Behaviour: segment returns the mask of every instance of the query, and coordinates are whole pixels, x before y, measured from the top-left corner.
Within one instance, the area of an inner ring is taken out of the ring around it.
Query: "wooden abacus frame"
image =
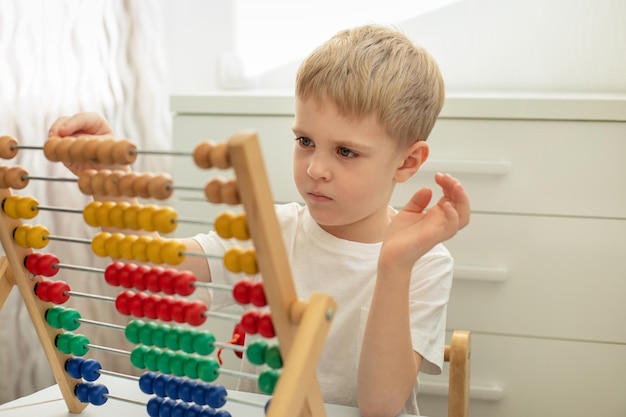
[[[254,244],[258,266],[264,277],[264,288],[284,364],[283,370],[274,391],[267,413],[268,417],[297,416],[326,416],[324,403],[315,371],[336,307],[334,300],[326,294],[314,293],[308,301],[299,300],[296,293],[289,263],[274,207],[274,202],[257,134],[253,131],[241,131],[229,138],[227,142],[229,160],[235,172],[240,199],[246,213],[248,228]],[[17,285],[24,301],[59,388],[70,412],[79,413],[88,405],[79,401],[74,393],[74,388],[80,381],[69,376],[63,366],[71,356],[60,352],[55,346],[55,339],[62,331],[53,328],[46,323],[45,312],[52,304],[38,300],[33,289],[41,280],[41,276],[33,276],[26,270],[23,260],[31,251],[16,244],[12,236],[14,230],[22,221],[10,218],[0,209],[0,240],[7,256],[0,259],[0,309],[6,300],[13,286]],[[10,189],[0,189],[0,202],[11,195]]]

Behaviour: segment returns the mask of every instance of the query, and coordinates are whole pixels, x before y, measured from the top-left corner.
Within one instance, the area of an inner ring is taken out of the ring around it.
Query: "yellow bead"
[[[154,214],[153,220],[156,230],[160,233],[167,234],[172,233],[176,229],[177,223],[176,224],[177,212],[171,207],[161,207]]]
[[[15,228],[13,234],[13,238],[16,243],[20,246],[26,248],[28,248],[27,237],[29,231],[32,227],[33,226],[27,224],[23,224]]]
[[[21,197],[18,195],[12,195],[4,199],[2,206],[3,210],[7,216],[13,219],[18,219],[19,217],[17,209],[17,203]]]
[[[144,235],[140,235],[138,239],[133,242],[131,246],[133,256],[133,260],[134,259],[141,262],[145,262],[149,260],[147,254],[147,245],[152,241],[151,237]]]
[[[140,230],[139,224],[137,219],[138,213],[142,206],[137,204],[133,204],[126,209],[123,214],[123,220],[126,228],[133,230]]]
[[[154,215],[159,208],[155,205],[150,204],[143,207],[138,211],[137,220],[140,229],[145,231],[152,232],[156,230],[154,222]]]
[[[230,225],[231,231],[234,238],[241,240],[247,240],[250,238],[247,226],[246,216],[245,213],[241,213],[234,217]]]
[[[113,233],[104,241],[104,249],[108,256],[114,259],[117,259],[121,257],[119,243],[124,239],[125,235],[121,233]]]
[[[106,257],[107,255],[105,248],[105,242],[109,237],[112,233],[104,232],[100,232],[92,239],[91,246],[93,253],[101,257]]]
[[[242,271],[240,260],[241,256],[245,250],[240,247],[234,247],[227,250],[224,255],[223,260],[224,265],[227,270],[234,273],[238,273]]]
[[[48,241],[47,236],[49,236],[49,232],[47,228],[41,225],[36,225],[29,230],[27,234],[27,242],[30,248],[41,249],[48,245]]]
[[[161,264],[164,262],[163,257],[161,253],[161,249],[167,241],[165,239],[160,237],[156,237],[149,242],[146,247],[146,254],[149,261],[156,264]]]
[[[110,217],[110,213],[112,209],[116,203],[112,201],[104,201],[96,210],[96,218],[100,226],[105,228],[112,226]]]
[[[231,212],[227,211],[218,215],[215,220],[214,225],[215,230],[217,234],[221,237],[225,239],[229,239],[233,237],[231,229],[231,223],[235,215]]]
[[[241,254],[240,258],[240,262],[241,268],[243,272],[249,275],[253,275],[259,272],[257,267],[255,250],[252,248],[246,250]]]
[[[130,203],[121,201],[123,202],[117,202],[114,207],[110,210],[109,217],[112,226],[118,229],[127,229],[126,225],[124,221],[124,212],[129,206],[130,208]]]
[[[83,218],[86,224],[93,227],[99,227],[100,225],[96,216],[96,212],[98,208],[103,204],[99,201],[92,201],[84,208],[83,213]]]
[[[134,258],[132,246],[139,237],[140,236],[134,235],[129,234],[124,236],[124,237],[119,243],[119,249],[120,257],[129,260],[133,260]]]
[[[21,197],[17,204],[17,211],[20,218],[27,219],[32,219],[37,215],[39,211],[38,207],[39,203],[35,198],[29,196]]]
[[[162,259],[166,263],[170,265],[177,265],[181,263],[184,259],[184,255],[182,253],[185,249],[185,245],[180,241],[172,239],[166,241],[162,246],[160,250]]]

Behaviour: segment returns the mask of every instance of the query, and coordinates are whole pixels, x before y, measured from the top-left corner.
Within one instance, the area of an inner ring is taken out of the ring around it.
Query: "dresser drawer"
[[[608,416],[614,417],[626,415],[626,398],[623,394],[623,376],[626,372],[626,345],[619,345],[485,335],[473,333],[472,338],[472,351],[470,405],[470,416],[491,417],[566,416],[571,417]],[[447,398],[443,396],[447,389],[447,364],[445,376],[420,375],[421,387],[418,402],[422,415],[437,417],[447,415]]]
[[[455,258],[455,277],[449,304],[448,327],[461,329],[508,334],[626,343],[626,326],[622,325],[626,314],[624,298],[626,291],[626,221],[611,219],[588,219],[584,218],[473,214],[470,225],[446,244]]]
[[[419,173],[409,182],[398,187],[394,199],[394,205],[403,205],[414,191],[425,185],[434,186],[433,173],[437,171],[448,172],[460,178],[471,198],[472,211],[488,212],[591,216],[626,218],[626,209],[623,204],[623,193],[615,191],[622,189],[626,171],[623,159],[626,154],[626,122],[526,120],[439,119],[428,141],[431,149],[431,156]]]

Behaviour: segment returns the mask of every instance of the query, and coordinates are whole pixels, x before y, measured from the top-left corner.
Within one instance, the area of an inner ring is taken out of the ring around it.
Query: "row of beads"
[[[118,140],[111,138],[91,137],[87,136],[75,137],[69,136],[67,137],[52,137],[47,140],[43,147],[43,152],[46,158],[52,162],[97,162],[107,164],[118,164],[125,165],[132,164],[136,159],[136,146],[130,141],[126,139]]]
[[[151,262],[157,264],[166,263],[172,265],[179,265],[184,259],[184,254],[185,246],[181,241],[173,239],[165,239],[161,237],[155,237],[144,235],[130,235],[119,233],[100,232],[92,239],[91,246],[93,252],[98,256],[102,257],[121,258],[129,260],[136,260],[140,262]]]
[[[29,182],[28,178],[28,173],[23,167],[19,166],[6,166],[2,165],[4,166],[0,166],[0,188],[5,189],[9,188],[16,189],[22,189],[26,187]]]
[[[116,261],[108,265],[105,270],[104,275],[105,280],[109,285],[116,286],[120,286],[124,288],[134,288],[141,291],[147,290],[151,292],[162,292],[170,295],[177,294],[183,296],[190,296],[195,290],[196,277],[192,272],[185,270],[179,270],[172,268],[152,267]]]
[[[173,327],[166,324],[158,324],[152,321],[132,320],[127,325],[125,329],[125,336],[128,341],[134,344],[142,344],[146,346],[155,346],[161,348],[167,348],[173,350],[181,350],[187,353],[196,353],[202,355],[208,355],[212,353],[215,348],[214,344],[216,340],[213,334],[209,331],[199,331],[192,329],[175,326]]]
[[[52,254],[39,252],[32,252],[24,258],[24,265],[31,275],[40,275],[48,277],[56,275],[59,271],[58,264],[60,263],[59,258]]]
[[[71,308],[64,308],[59,306],[55,306],[45,311],[45,319],[50,326],[57,329],[63,329],[69,331],[77,330],[80,326],[81,313],[76,310]]]
[[[78,175],[78,186],[80,191],[86,195],[139,197],[144,198],[154,198],[158,200],[164,200],[170,198],[173,191],[173,181],[167,174],[138,173],[129,171],[102,169],[98,170],[92,169],[87,169]]]
[[[88,403],[99,406],[104,404],[108,400],[108,396],[109,392],[107,387],[101,384],[97,384],[90,382],[84,382],[76,385],[74,392],[76,396],[80,401],[84,403]]]
[[[16,243],[22,247],[40,249],[46,247],[48,243],[49,230],[44,225],[37,225],[23,224],[13,229],[13,238]]]
[[[28,196],[11,195],[3,200],[2,204],[2,208],[5,214],[11,218],[16,219],[32,219],[39,213],[38,207],[39,203],[35,198]]]
[[[176,229],[177,223],[177,213],[172,207],[152,205],[131,204],[127,202],[117,202],[109,201],[105,202],[97,201],[92,201],[83,209],[83,218],[88,225],[94,227],[115,227],[119,229],[144,230],[150,232],[155,231],[166,234],[171,233]]]
[[[149,417],[233,417],[227,410],[215,410],[209,406],[203,407],[196,404],[173,400],[172,399],[155,396],[149,400],[146,407],[147,413]]]
[[[65,354],[72,354],[75,356],[84,356],[89,350],[89,346],[90,342],[86,335],[80,334],[75,334],[71,332],[65,332],[57,335],[55,339],[55,345],[58,349],[60,351]]]
[[[193,402],[199,405],[208,405],[214,408],[221,408],[226,404],[227,392],[223,385],[208,383],[166,374],[160,374],[150,371],[142,374],[139,379],[139,386],[141,391],[146,394],[153,394],[163,398],[180,399],[186,402]]]
[[[100,371],[102,368],[101,364],[96,359],[85,359],[81,357],[73,357],[66,360],[64,367],[67,373],[72,377],[78,379],[82,378],[83,379],[90,382],[97,380],[101,375]]]
[[[199,300],[189,300],[167,296],[162,296],[154,294],[150,295],[142,292],[136,293],[129,291],[124,291],[116,297],[115,303],[116,309],[122,315],[132,315],[139,318],[145,317],[151,319],[159,319],[166,322],[173,321],[180,323],[187,323],[193,326],[198,326],[202,324],[206,321],[207,306]]]
[[[42,280],[35,285],[34,288],[35,293],[40,300],[44,302],[50,302],[54,304],[64,304],[69,298],[70,285],[65,282],[58,280],[57,281],[47,280]]]

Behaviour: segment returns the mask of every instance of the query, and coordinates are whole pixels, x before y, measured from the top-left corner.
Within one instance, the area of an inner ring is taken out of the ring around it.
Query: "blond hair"
[[[400,32],[394,29],[376,25],[366,25],[338,33],[316,49],[303,61],[298,70],[296,80],[296,96],[304,100],[311,96],[319,102],[326,98],[330,99],[343,115],[360,118],[375,114],[388,135],[406,147],[417,141],[427,139],[442,108],[445,94],[443,80],[436,62],[426,50],[416,45]]]

